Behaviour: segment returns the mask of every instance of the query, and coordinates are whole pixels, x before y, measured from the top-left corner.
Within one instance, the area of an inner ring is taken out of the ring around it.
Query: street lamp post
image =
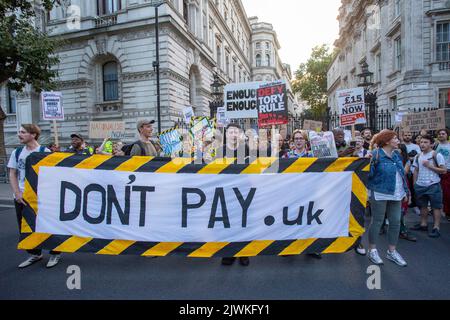
[[[153,5],[155,9],[155,29],[156,55],[156,59],[153,63],[153,67],[156,74],[157,82],[157,108],[158,128],[158,132],[160,135],[162,131],[161,126],[161,108],[160,85],[160,56],[159,51],[160,47],[159,38],[159,7],[165,3],[165,0],[158,1],[154,1]]]
[[[211,92],[213,97],[213,101],[211,101],[209,105],[210,109],[210,115],[211,119],[215,117],[217,112],[218,108],[223,106],[223,88],[224,84],[220,79],[217,73],[215,73],[214,76],[214,81],[211,85]]]
[[[360,79],[360,83],[358,86],[364,88],[365,96],[365,103],[368,108],[369,122],[369,126],[373,131],[377,131],[376,107],[377,93],[371,91],[371,87],[374,85],[373,80],[373,73],[369,71],[369,67],[366,61],[361,62],[361,68],[362,72],[358,76]]]

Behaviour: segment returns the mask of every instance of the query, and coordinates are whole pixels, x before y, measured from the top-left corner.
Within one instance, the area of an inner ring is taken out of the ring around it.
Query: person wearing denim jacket
[[[370,171],[369,176],[368,187],[370,195],[370,204],[372,215],[372,221],[369,230],[369,258],[374,264],[381,265],[384,263],[380,257],[376,248],[380,230],[386,214],[389,221],[389,226],[388,239],[389,249],[387,253],[387,258],[400,266],[404,267],[408,265],[396,249],[399,237],[401,221],[401,202],[409,200],[409,192],[404,169],[402,159],[398,151],[398,147],[400,142],[395,132],[390,130],[384,130],[376,137],[378,148],[373,151]]]

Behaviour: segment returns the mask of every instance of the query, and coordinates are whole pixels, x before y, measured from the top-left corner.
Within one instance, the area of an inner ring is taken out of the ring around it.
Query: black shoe
[[[428,226],[423,226],[420,224],[418,224],[416,225],[410,229],[414,231],[418,231],[427,232],[428,230]]]
[[[413,242],[417,242],[417,238],[407,232],[403,233],[400,233],[400,234],[399,238],[405,240]]]
[[[307,255],[309,256],[316,259],[320,260],[322,259],[322,255],[319,253],[312,253]]]
[[[230,266],[233,265],[236,259],[236,258],[231,257],[233,258],[226,257],[228,258],[222,258],[222,265],[226,266]]]
[[[249,266],[250,262],[249,258],[247,257],[242,257],[240,258],[239,259],[239,263],[243,266],[247,266],[245,267]]]
[[[435,227],[429,235],[430,238],[438,238],[440,237],[440,233],[439,229],[436,228]]]

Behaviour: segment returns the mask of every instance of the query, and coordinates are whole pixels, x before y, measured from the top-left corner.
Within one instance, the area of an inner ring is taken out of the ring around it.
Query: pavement
[[[250,267],[242,267],[237,263],[230,267],[221,266],[220,259],[191,259],[180,257],[169,257],[153,259],[136,256],[100,256],[85,253],[63,254],[59,265],[52,269],[45,269],[48,253],[43,261],[23,270],[18,270],[17,265],[27,258],[26,253],[17,250],[18,230],[14,209],[6,203],[10,194],[9,185],[0,185],[0,283],[0,299],[41,299],[46,300],[63,299],[72,300],[76,299],[193,300],[338,300],[398,300],[402,299],[425,300],[450,299],[450,225],[446,220],[442,226],[442,238],[432,240],[424,233],[416,233],[419,241],[415,243],[400,240],[398,249],[409,264],[406,268],[399,267],[384,258],[385,264],[381,269],[381,290],[369,290],[367,284],[370,261],[352,251],[345,254],[324,256],[321,261],[308,256],[278,257],[269,256],[252,258]],[[69,290],[67,284],[71,275],[67,268],[74,265],[81,269],[81,290]],[[384,257],[387,249],[386,236],[381,236],[379,248]],[[418,217],[409,213],[408,224],[416,223]],[[368,244],[365,235],[363,243]]]

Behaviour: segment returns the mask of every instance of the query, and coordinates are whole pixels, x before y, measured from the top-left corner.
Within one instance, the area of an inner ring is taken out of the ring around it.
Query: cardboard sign
[[[89,122],[89,139],[103,139],[107,138],[118,139],[124,139],[126,131],[125,128],[125,122],[121,121],[117,121],[105,122]]]
[[[340,126],[342,127],[355,125],[360,124],[366,124],[365,109],[365,97],[363,88],[352,88],[354,89],[342,90],[336,93],[337,97],[339,113],[340,117]]]
[[[287,94],[286,83],[282,82],[276,82],[263,86],[257,90],[258,121],[259,128],[269,127],[275,125],[283,125],[288,123],[288,115]]]
[[[402,131],[407,132],[417,133],[422,130],[433,131],[441,129],[446,127],[445,118],[445,109],[432,110],[434,111],[416,113],[404,114],[402,118]]]
[[[319,121],[308,120],[304,120],[303,127],[304,130],[317,131],[321,131],[322,129],[323,123]]]
[[[64,115],[62,99],[62,92],[41,92],[41,102],[43,114],[43,120],[64,120]]]

